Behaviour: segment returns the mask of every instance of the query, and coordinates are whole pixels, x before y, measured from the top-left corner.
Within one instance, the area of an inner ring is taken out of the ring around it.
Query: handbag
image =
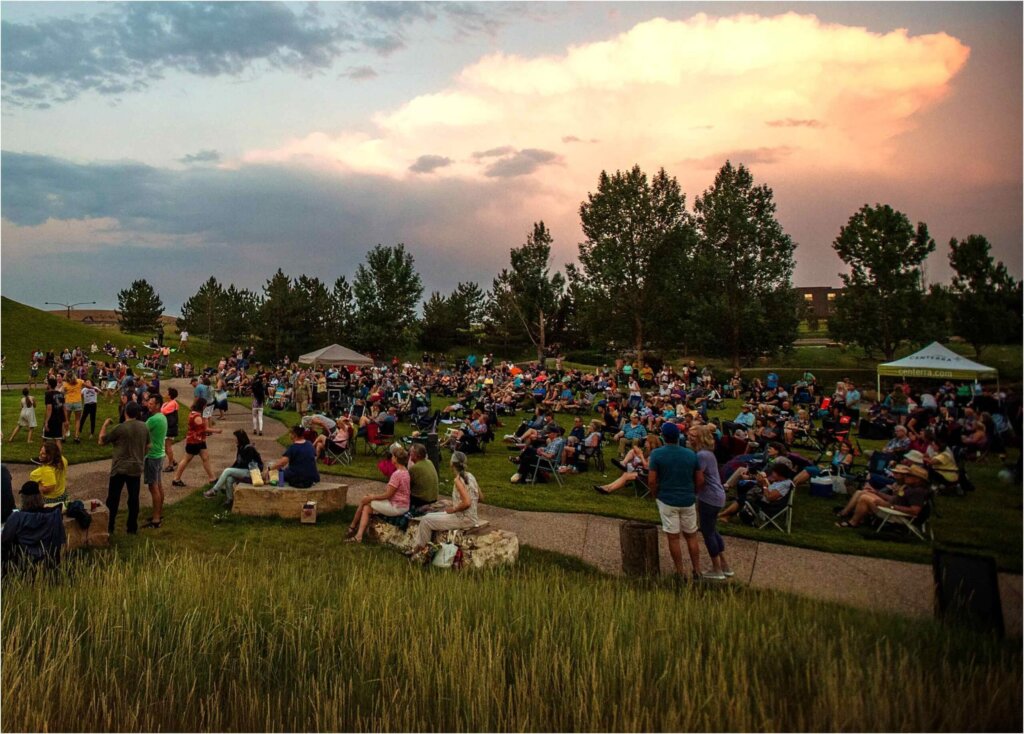
[[[454,543],[442,543],[433,558],[432,565],[441,568],[448,568],[452,567],[454,560],[459,549]]]

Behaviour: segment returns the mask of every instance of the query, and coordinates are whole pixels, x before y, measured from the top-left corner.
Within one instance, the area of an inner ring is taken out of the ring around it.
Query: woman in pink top
[[[366,496],[361,500],[351,524],[347,532],[345,542],[361,542],[371,516],[375,513],[391,517],[397,517],[406,513],[410,506],[410,476],[407,468],[408,454],[404,447],[395,447],[392,452],[392,459],[397,467],[390,477],[384,494]]]

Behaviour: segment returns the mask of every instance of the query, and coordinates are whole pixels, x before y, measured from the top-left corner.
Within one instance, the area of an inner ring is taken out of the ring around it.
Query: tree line
[[[256,341],[267,356],[297,355],[336,341],[376,355],[399,354],[415,347],[442,352],[458,347],[501,349],[504,354],[529,350],[541,360],[554,349],[612,353],[632,352],[641,361],[646,353],[676,350],[728,358],[736,366],[792,347],[804,309],[792,284],[795,245],[777,221],[772,189],[755,182],[747,167],[726,161],[709,188],[694,199],[691,211],[677,181],[662,168],[649,178],[638,166],[611,174],[604,171],[578,211],[585,240],[578,244],[578,261],[559,271],[551,263],[553,235],[542,221],[534,223],[523,244],[510,250],[508,262],[486,290],[476,282],[461,282],[449,293],[432,292],[420,305],[424,289],[413,258],[403,244],[374,246],[349,282],[344,274],[330,284],[308,275],[290,278],[280,268],[257,293],[209,278],[182,307],[178,328],[218,342]],[[986,344],[1021,340],[1021,286],[989,255],[989,242],[977,234],[951,244],[950,262],[956,274],[951,285],[925,287],[921,265],[936,246],[922,222],[914,229],[905,215],[885,205],[863,206],[842,229],[832,246],[849,269],[828,327],[833,337],[889,358],[901,344],[961,333],[979,351]],[[158,295],[145,280],[118,294],[123,329],[138,332],[154,327],[163,309]]]

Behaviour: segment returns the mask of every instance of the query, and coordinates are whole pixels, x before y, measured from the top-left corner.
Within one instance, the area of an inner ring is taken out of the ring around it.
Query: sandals
[[[144,527],[142,528],[160,529],[162,525],[162,518],[158,520],[151,519],[141,527]]]
[[[849,528],[851,529],[857,527],[853,525],[849,522],[845,520],[842,520],[835,523],[836,527],[845,528]]]

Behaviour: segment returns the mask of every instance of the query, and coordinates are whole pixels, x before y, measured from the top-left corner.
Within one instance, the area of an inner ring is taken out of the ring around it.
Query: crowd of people
[[[731,575],[718,523],[739,519],[751,522],[783,512],[795,489],[825,476],[843,477],[851,502],[836,508],[839,527],[861,527],[878,507],[897,508],[913,515],[925,508],[934,486],[970,491],[964,463],[984,452],[1002,452],[1020,436],[1021,401],[1013,392],[947,383],[934,390],[903,384],[870,399],[849,379],[824,388],[810,371],[787,385],[774,373],[747,381],[738,371],[725,377],[691,362],[679,368],[623,363],[591,370],[557,369],[495,361],[491,355],[444,365],[432,362],[319,368],[288,361],[263,365],[251,347],[240,347],[190,378],[194,393],[186,428],[184,456],[177,462],[172,445],[178,435],[176,390],[162,392],[156,372],[146,382],[126,364],[138,354],[112,354],[113,361],[98,362],[78,349],[40,355],[39,366],[47,368],[43,439],[37,483],[46,502],[66,497],[62,442],[79,441],[86,423],[95,422],[95,403],[108,388],[119,403],[119,423],[109,431],[109,419],[100,427],[99,442],[114,445],[109,494],[112,530],[122,488],[128,488],[129,533],[138,528],[138,496],[143,479],[154,499],[149,528],[162,526],[162,474],[173,472],[172,485],[184,487],[186,470],[198,456],[212,497],[223,493],[229,507],[238,482],[259,481],[303,488],[319,481],[318,463],[351,454],[357,440],[388,447],[382,466],[388,489],[361,502],[349,530],[352,541],[361,541],[372,514],[395,518],[427,507],[423,528],[439,530],[474,521],[482,489],[467,468],[470,455],[484,451],[505,419],[515,426],[502,440],[513,451],[511,484],[548,481],[603,465],[605,446],[614,447],[619,477],[593,486],[603,496],[633,485],[656,500],[677,570],[684,574],[682,548],[685,544],[695,573],[698,531],[712,559],[711,578]],[[212,467],[207,442],[228,409],[228,396],[246,397],[251,405],[252,435],[263,435],[265,407],[297,411],[304,419],[292,429],[292,442],[280,458],[265,462],[244,430],[235,431],[236,460],[227,468]],[[425,458],[431,434],[451,452],[455,488],[450,505],[442,511],[437,504],[439,457]],[[745,401],[731,421],[708,417],[727,398]],[[857,437],[885,439],[885,448],[867,457],[860,449]],[[31,441],[33,397],[26,389],[21,403]],[[398,424],[410,423],[413,444],[394,444]],[[562,428],[556,415],[571,414],[572,428]],[[445,408],[434,408],[436,398],[445,398]]]

